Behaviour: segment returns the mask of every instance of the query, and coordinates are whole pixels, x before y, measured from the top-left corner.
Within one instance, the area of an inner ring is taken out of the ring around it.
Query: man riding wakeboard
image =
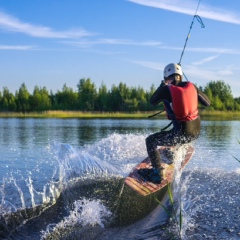
[[[198,102],[205,106],[210,106],[210,101],[206,95],[202,92],[192,83],[188,81],[182,81],[183,72],[181,67],[179,64],[169,63],[164,69],[164,79],[150,99],[150,104],[155,106],[161,102],[163,102],[167,114],[167,118],[172,121],[174,127],[170,130],[157,132],[151,135],[146,138],[146,144],[148,155],[151,161],[153,169],[141,169],[137,172],[146,180],[158,184],[163,180],[163,170],[161,167],[161,159],[159,150],[156,148],[159,146],[174,146],[178,144],[185,144],[197,139],[200,133],[200,128],[201,122],[198,110]]]

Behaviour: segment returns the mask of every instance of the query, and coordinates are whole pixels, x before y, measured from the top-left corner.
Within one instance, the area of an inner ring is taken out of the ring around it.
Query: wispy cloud
[[[229,76],[234,75],[234,74],[233,70],[229,69],[225,69],[227,70],[222,70],[218,71],[218,74],[221,76]]]
[[[13,32],[17,32],[29,35],[29,36],[43,38],[58,38],[62,39],[73,38],[78,38],[92,35],[94,35],[82,29],[77,29],[62,31],[56,31],[50,28],[45,26],[33,25],[29,23],[23,22],[16,18],[5,13],[1,12],[0,13],[0,29],[7,31]]]
[[[22,45],[0,45],[0,50],[32,50],[37,49],[33,46],[29,46],[25,45],[20,46]]]
[[[64,43],[73,45],[79,47],[90,47],[96,45],[122,45],[141,46],[160,46],[161,44],[161,42],[155,41],[148,41],[140,42],[124,39],[119,39],[103,38],[105,39],[100,39],[92,41],[91,40],[87,41],[82,41],[84,40],[78,41],[65,41]]]
[[[234,54],[238,55],[240,54],[240,50],[227,48],[193,48],[189,47],[185,50],[188,51],[193,52],[208,53],[225,54]],[[172,50],[182,51],[182,48],[180,47],[176,47],[172,46],[160,45],[162,46],[158,46],[158,48]]]
[[[184,71],[186,75],[190,77],[190,79],[189,80],[194,82],[194,79],[201,79],[207,81],[215,80],[219,80],[227,76],[230,76],[234,74],[234,73],[233,69],[229,68],[222,70],[222,68],[217,69],[211,69],[211,70],[192,65],[187,65],[185,66],[184,67]]]
[[[191,63],[194,65],[201,65],[205,63],[210,62],[214,60],[219,57],[220,54],[216,54],[218,55],[210,56],[199,61]]]
[[[157,62],[141,61],[130,61],[133,63],[149,68],[156,70],[161,70],[159,71],[164,70],[162,69],[166,66],[164,64]]]
[[[184,65],[183,67],[183,71],[184,73],[187,77],[192,82],[201,80],[201,82],[207,82],[213,80],[218,80],[224,78],[224,77],[233,75],[236,67],[232,66],[227,66],[224,70],[221,68],[210,69],[202,68],[198,65],[190,64],[188,65]],[[144,61],[131,61],[132,63],[137,64],[143,66],[147,68],[158,70],[162,72],[166,64],[160,63],[162,62]]]
[[[194,15],[197,7],[197,1],[189,0],[180,1],[176,0],[168,1],[170,0],[127,0],[127,1],[146,6],[163,9],[167,10],[181,13],[189,15]],[[227,9],[223,9],[212,7],[212,6],[201,3],[201,5],[200,5],[197,13],[199,16],[218,21],[226,22],[236,24],[240,24],[240,20],[239,13],[235,13],[231,11],[227,11]]]

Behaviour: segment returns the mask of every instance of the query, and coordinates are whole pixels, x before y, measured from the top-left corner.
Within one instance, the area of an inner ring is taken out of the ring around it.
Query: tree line
[[[77,90],[73,90],[73,89],[64,84],[62,90],[58,90],[55,94],[51,91],[48,91],[46,87],[35,86],[32,95],[28,90],[26,84],[22,83],[19,89],[14,94],[9,91],[7,87],[3,87],[3,91],[0,91],[0,111],[5,112],[9,111],[14,112],[20,112],[45,111],[49,110],[88,111],[126,112],[143,111],[151,111],[156,108],[152,106],[149,103],[150,98],[156,89],[154,85],[151,86],[149,90],[145,90],[141,87],[129,87],[124,83],[121,82],[117,85],[113,85],[109,90],[103,82],[99,88],[88,78],[81,78],[77,85]],[[240,98],[234,98],[232,94],[230,86],[223,81],[219,80],[220,81],[211,81],[204,87],[200,87],[198,88],[207,95],[211,101],[211,105],[210,110],[216,110],[225,111],[227,110],[240,111]],[[159,108],[163,108],[162,104]]]

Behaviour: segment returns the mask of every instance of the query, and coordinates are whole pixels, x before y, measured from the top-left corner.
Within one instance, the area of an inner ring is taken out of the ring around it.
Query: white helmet
[[[173,74],[178,74],[182,76],[183,75],[181,67],[179,64],[178,64],[171,63],[167,65],[164,69],[164,79],[168,77]]]

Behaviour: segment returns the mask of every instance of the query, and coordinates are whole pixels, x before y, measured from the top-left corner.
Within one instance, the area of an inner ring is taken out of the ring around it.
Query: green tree
[[[204,89],[204,93],[208,96],[211,101],[212,108],[213,106],[215,110],[233,110],[234,106],[234,100],[230,86],[223,81],[219,80],[217,81],[210,81],[206,86]]]
[[[54,99],[55,99],[55,106],[57,109],[66,110],[75,110],[77,109],[78,101],[78,93],[73,91],[73,89],[69,87],[68,88],[66,84],[64,84],[62,90],[63,91],[57,91],[57,92]]]
[[[211,103],[213,99],[213,96],[212,91],[210,87],[207,87],[204,91],[205,93],[208,97],[210,101]]]
[[[230,86],[222,81],[210,81],[205,88],[201,87],[198,88],[205,93],[208,97],[211,102],[211,105],[209,109],[222,110],[239,110],[240,108],[236,97],[234,100]]]
[[[120,82],[118,88],[119,93],[120,97],[120,111],[124,111],[127,110],[127,112],[129,108],[128,104],[132,102],[131,96],[131,92],[129,88],[125,83]]]
[[[29,93],[25,84],[24,82],[20,87],[18,91],[17,90],[15,95],[16,99],[17,105],[17,110],[22,112],[26,112],[30,110],[30,106],[29,101],[30,93]]]
[[[111,111],[120,111],[121,109],[121,105],[122,101],[119,91],[118,87],[114,84],[115,85],[112,85],[110,92],[110,99],[109,106]]]
[[[95,103],[97,95],[95,84],[91,82],[92,81],[88,78],[89,79],[80,79],[78,86],[77,84],[78,89],[78,93],[79,105],[80,110],[85,111],[91,111],[95,110]]]
[[[111,101],[110,98],[110,94],[105,84],[103,82],[99,88],[97,98],[96,105],[96,109],[99,111],[108,111],[110,110],[109,101]]]
[[[152,84],[149,91],[146,92],[146,98],[147,106],[147,110],[153,110],[157,107],[152,106],[150,103],[150,99],[152,95],[153,95],[156,90],[155,86]],[[161,106],[158,105],[158,108],[163,109],[163,104],[159,105]]]
[[[37,86],[34,87],[33,95],[31,96],[30,97],[30,107],[31,111],[43,111],[50,110],[51,106],[51,102],[48,90],[47,91],[46,87],[40,88]]]
[[[56,105],[56,97],[52,90],[50,90],[50,95],[49,96],[51,104],[51,109],[53,110],[57,110]]]
[[[235,99],[234,100],[234,108],[236,111],[240,111],[240,106],[239,102]]]
[[[125,83],[120,82],[118,86],[114,85],[113,84],[110,93],[110,105],[111,111],[128,111],[129,107],[128,105],[130,104],[130,105],[132,104],[131,99],[131,91],[127,86]]]
[[[240,97],[236,97],[238,98],[234,98],[234,101],[239,104],[240,104]]]
[[[7,87],[4,87],[3,89],[3,93],[1,97],[1,103],[0,101],[1,106],[1,110],[6,111],[15,111],[16,109],[16,103],[14,95],[11,93],[10,92]]]
[[[147,101],[147,95],[145,91],[142,87],[137,87],[139,88],[132,88],[131,95],[131,99],[136,99],[137,103],[136,109],[133,111],[146,111],[147,109],[148,104]]]
[[[132,112],[140,110],[138,108],[138,100],[135,98],[131,99],[127,99],[125,100],[125,104],[124,111],[127,111]]]
[[[213,97],[212,100],[211,104],[214,109],[217,110],[224,110],[224,105],[222,101],[221,100],[218,95],[217,95]]]

